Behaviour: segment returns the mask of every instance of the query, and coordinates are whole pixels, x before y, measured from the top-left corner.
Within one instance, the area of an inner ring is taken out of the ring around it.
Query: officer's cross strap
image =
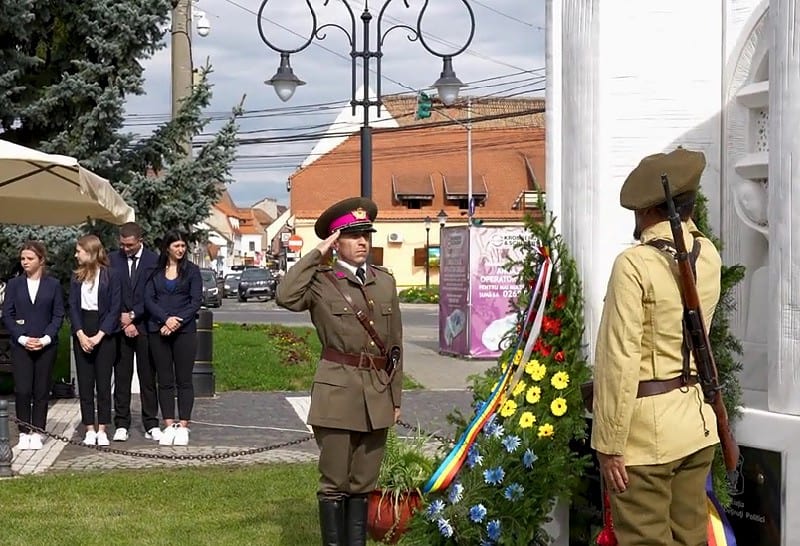
[[[331,282],[336,289],[353,309],[357,318],[372,340],[379,349],[382,356],[386,356],[387,352],[386,347],[378,334],[370,323],[370,319],[366,313],[355,305],[350,295],[342,291],[334,274],[330,270],[324,274]]]

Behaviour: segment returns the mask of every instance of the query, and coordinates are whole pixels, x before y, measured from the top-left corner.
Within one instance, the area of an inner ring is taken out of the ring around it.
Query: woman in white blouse
[[[111,423],[111,382],[113,366],[116,356],[122,303],[121,282],[117,274],[110,268],[107,254],[99,238],[94,235],[85,235],[78,240],[75,255],[78,265],[71,282],[69,298],[70,307],[69,312],[74,342],[74,351],[80,396],[81,419],[85,427],[84,444],[106,446],[110,443],[105,429]],[[95,388],[97,393],[97,418],[95,421]]]
[[[19,425],[19,442],[15,449],[42,449],[43,436],[27,425],[32,425],[38,429],[45,430],[52,376],[57,350],[58,333],[64,318],[63,294],[59,281],[45,272],[46,250],[42,242],[30,241],[24,244],[20,252],[20,264],[24,274],[11,278],[8,282],[2,308],[3,325],[11,333],[11,356],[14,381],[16,417],[23,423]]]

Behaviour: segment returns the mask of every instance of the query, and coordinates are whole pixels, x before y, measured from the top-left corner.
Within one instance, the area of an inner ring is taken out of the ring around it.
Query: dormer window
[[[422,174],[420,175],[392,175],[392,181],[393,193],[395,201],[403,204],[409,209],[419,209],[423,206],[431,206],[434,195],[433,181],[430,174]]]

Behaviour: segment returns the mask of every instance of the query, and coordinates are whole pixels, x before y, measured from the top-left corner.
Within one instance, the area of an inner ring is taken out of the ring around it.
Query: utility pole
[[[172,119],[176,118],[183,101],[191,95],[193,83],[193,72],[191,48],[192,18],[191,0],[172,0],[173,7],[171,25],[171,47]],[[188,156],[191,152],[191,142],[187,140],[183,143],[184,151]]]

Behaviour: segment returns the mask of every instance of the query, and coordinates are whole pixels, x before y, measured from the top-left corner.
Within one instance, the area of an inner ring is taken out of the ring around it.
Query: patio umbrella
[[[103,220],[117,225],[134,220],[134,211],[114,189],[107,180],[80,166],[77,159],[67,156],[48,154],[0,139],[0,223],[55,225],[74,225],[86,222],[88,218]]]

